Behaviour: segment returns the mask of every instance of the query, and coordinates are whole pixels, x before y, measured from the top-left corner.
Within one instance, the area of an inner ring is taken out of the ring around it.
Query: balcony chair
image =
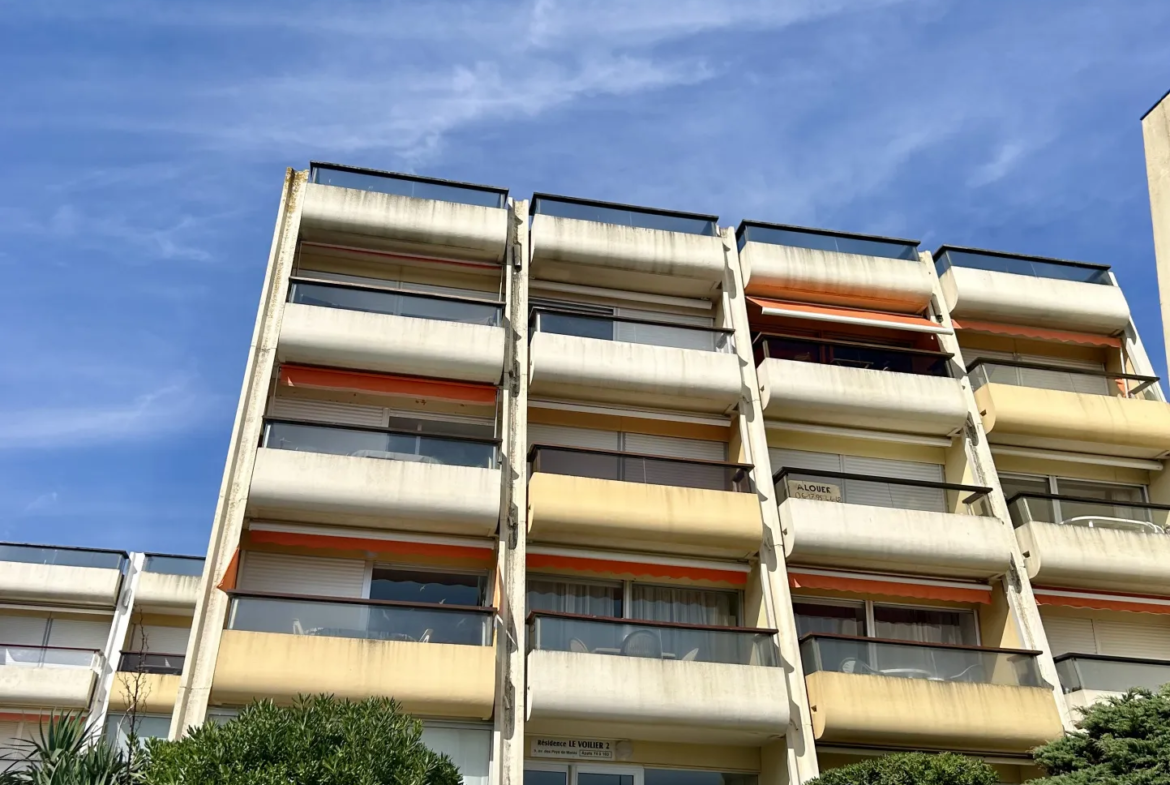
[[[646,630],[636,630],[628,635],[623,641],[620,651],[622,656],[662,659],[663,655],[661,641],[656,633]]]

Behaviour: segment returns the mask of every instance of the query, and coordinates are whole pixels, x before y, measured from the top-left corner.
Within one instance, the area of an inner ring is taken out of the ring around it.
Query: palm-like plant
[[[17,742],[23,747],[14,756],[0,763],[6,767],[0,775],[0,785],[130,785],[138,779],[136,756],[128,756],[112,746],[102,737],[99,729],[90,728],[80,712],[68,712],[53,715],[40,727],[36,740]]]

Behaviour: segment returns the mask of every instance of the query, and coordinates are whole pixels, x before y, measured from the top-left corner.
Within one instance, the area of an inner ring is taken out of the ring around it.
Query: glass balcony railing
[[[204,557],[159,554],[146,554],[143,568],[144,572],[176,575],[202,577],[204,565]]]
[[[268,448],[400,461],[495,469],[498,465],[498,440],[432,435],[386,429],[303,423],[269,419],[266,423],[261,446]]]
[[[232,592],[228,628],[232,630],[368,640],[484,646],[492,645],[492,624],[495,608],[486,607],[374,600],[309,597],[254,593]]]
[[[288,301],[294,303],[370,313],[498,327],[502,314],[502,303],[447,295],[417,293],[347,282],[328,282],[303,278],[293,278],[290,287]]]
[[[803,636],[800,643],[801,655],[806,676],[816,672],[830,672],[954,683],[990,684],[1021,687],[1049,687],[1041,676],[1037,658],[1039,652],[932,643],[924,643],[818,633]]]
[[[542,194],[534,194],[531,214],[588,221],[625,226],[708,236],[717,236],[716,217],[645,208]]]
[[[734,352],[733,331],[728,329],[697,327],[658,321],[586,314],[565,310],[542,308],[533,308],[530,315],[530,334],[541,332],[602,340],[722,353]]]
[[[772,476],[780,505],[789,499],[804,499],[933,512],[950,512],[961,508],[969,515],[990,515],[987,498],[992,489],[988,487],[936,482],[823,470],[808,470],[784,466]]]
[[[1102,265],[1006,254],[994,252],[943,246],[933,253],[937,272],[941,276],[951,267],[958,267],[1022,275],[1032,277],[1107,285],[1111,285],[1108,265]]]
[[[605,450],[544,445],[534,445],[529,452],[528,458],[532,473],[544,473],[657,485],[725,491],[751,492],[750,473],[753,467],[747,464],[664,457]]]
[[[1055,657],[1056,668],[1062,688],[1066,694],[1083,690],[1111,692],[1124,692],[1130,689],[1139,688],[1155,691],[1165,684],[1170,684],[1170,661],[1100,655],[1090,655],[1070,653]]]
[[[1004,360],[978,359],[966,367],[974,391],[987,384],[1001,384],[1076,393],[1153,400],[1158,400],[1157,387],[1158,377],[1113,373],[1064,367],[1057,365]]]
[[[101,659],[101,653],[95,649],[62,647],[16,645],[0,643],[0,667],[6,666],[36,668],[89,668],[96,669]]]
[[[1036,493],[1017,493],[1007,500],[1012,521],[1017,527],[1034,522],[1119,530],[1164,535],[1170,522],[1170,505],[1151,504],[1126,500],[1115,500],[1086,497]]]
[[[528,616],[530,650],[558,651],[667,660],[690,661],[775,667],[779,662],[773,641],[775,630],[708,626],[644,620],[620,619],[541,611],[535,611]]]
[[[310,170],[310,182],[320,184],[402,196],[486,207],[504,208],[508,190],[421,177],[321,163],[312,163]]]
[[[926,376],[949,377],[951,354],[941,352],[831,339],[812,338],[799,336],[758,333],[753,340],[757,365],[769,358]]]
[[[868,236],[783,225],[755,223],[744,221],[737,231],[737,240],[740,251],[749,241],[768,244],[912,261],[919,261],[917,241]]]
[[[0,543],[0,561],[34,564],[121,570],[128,557],[125,552],[108,550],[68,547],[58,547]]]
[[[142,673],[164,675],[181,675],[185,659],[185,654],[171,654],[147,652],[123,651],[120,658],[118,670],[126,672]]]

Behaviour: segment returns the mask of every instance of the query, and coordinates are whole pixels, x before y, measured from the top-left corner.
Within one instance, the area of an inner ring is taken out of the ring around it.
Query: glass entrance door
[[[573,779],[571,785],[643,785],[643,771],[642,767],[617,766],[592,764],[586,765],[576,765],[572,767]]]

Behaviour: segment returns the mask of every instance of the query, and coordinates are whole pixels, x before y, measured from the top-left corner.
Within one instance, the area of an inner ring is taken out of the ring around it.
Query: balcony
[[[789,300],[901,313],[921,313],[929,305],[933,285],[930,272],[918,257],[917,242],[744,221],[739,228],[737,234],[747,293]]]
[[[499,262],[504,258],[508,234],[508,212],[506,208],[506,190],[334,165],[313,163],[304,192],[300,231],[301,239],[352,245],[459,259]]]
[[[408,292],[355,283],[293,278],[278,340],[278,361],[291,362],[491,384],[499,384],[504,361],[505,332],[500,323],[504,304],[494,301]]]
[[[1070,710],[1088,708],[1091,704],[1109,697],[1118,696],[1133,688],[1143,688],[1156,692],[1162,685],[1170,684],[1170,661],[1099,655],[1065,654],[1055,658],[1057,672]]]
[[[533,195],[531,227],[531,276],[544,280],[681,296],[710,296],[722,285],[725,268],[725,253],[714,217],[664,211],[539,194]]]
[[[656,321],[598,316],[536,307],[532,312],[530,328],[530,393],[534,395],[638,406],[710,412],[726,412],[739,401],[742,389],[739,363],[733,347],[732,330],[701,328]]]
[[[789,718],[789,702],[782,669],[773,642],[774,630],[714,627],[537,612],[529,615],[528,690],[528,730],[555,735],[588,735],[683,742],[756,744],[784,734]]]
[[[84,709],[88,707],[98,668],[103,658],[97,650],[57,647],[48,647],[0,644],[0,705],[45,708]]]
[[[767,419],[917,434],[944,436],[959,431],[967,420],[967,404],[960,382],[949,375],[950,354],[940,352],[847,341],[819,339],[787,335],[758,334],[755,341],[764,415]]]
[[[82,548],[56,547],[16,544],[0,544],[0,595],[8,601],[110,607],[116,604],[121,584],[122,572],[127,556],[125,552]]]
[[[761,512],[749,478],[750,465],[680,459],[601,450],[536,445],[529,451],[528,517],[529,541],[594,547],[599,543],[624,550],[745,558],[757,552],[762,539]]]
[[[192,613],[196,603],[204,565],[203,557],[180,556],[161,554],[146,554],[135,595],[135,606],[152,612],[175,613]]]
[[[110,695],[110,711],[125,711],[130,709],[136,691],[138,696],[137,710],[144,713],[169,713],[173,710],[185,658],[183,653],[172,654],[131,651],[122,651],[118,669]]]
[[[356,700],[372,696],[395,697],[409,713],[437,717],[487,719],[493,711],[496,664],[492,633],[495,608],[364,600],[349,600],[233,592],[227,628],[222,637],[212,688],[213,701],[239,704],[263,698],[286,704],[301,693],[327,693]]]
[[[945,483],[937,483],[828,471],[813,471],[785,468],[774,475],[786,555],[792,563],[803,565],[985,579],[1008,571],[1011,559],[1010,535],[998,518],[985,515],[985,498],[991,488]],[[947,509],[962,509],[964,513],[940,512],[929,504],[945,494]],[[850,496],[880,502],[882,506],[849,502]]]
[[[933,253],[944,296],[952,317],[957,318],[1110,335],[1123,331],[1129,323],[1129,309],[1122,291],[1112,283],[1107,266],[944,246]]]
[[[1023,753],[1062,735],[1063,728],[1051,688],[1041,679],[1036,652],[886,640],[814,633],[801,638],[801,652],[816,738],[819,742],[991,752]]]
[[[499,514],[501,482],[497,456],[498,441],[423,434],[413,432],[268,420],[253,472],[248,502],[250,516],[481,536],[494,534]]]
[[[1170,595],[1170,537],[1167,533],[1167,512],[1170,506],[1114,501],[1084,497],[1020,493],[1007,500],[1020,546],[1025,555],[1030,577],[1036,585],[1147,594]]]
[[[1166,453],[1170,440],[1170,406],[1156,397],[1156,377],[1106,373],[1043,364],[994,360],[977,360],[967,368],[989,442],[1000,444],[1139,458],[1156,458]]]

